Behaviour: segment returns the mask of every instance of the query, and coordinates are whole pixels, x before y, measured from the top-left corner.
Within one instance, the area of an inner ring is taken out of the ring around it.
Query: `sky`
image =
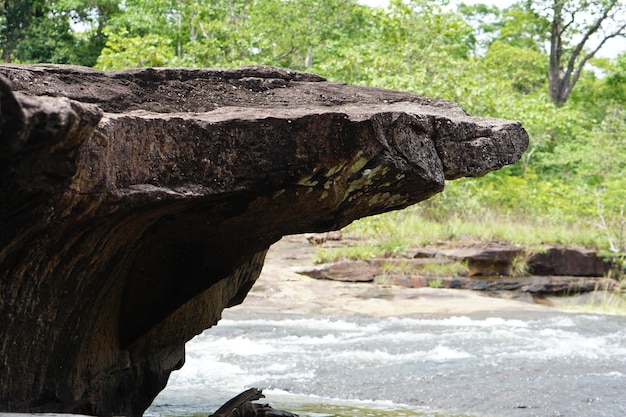
[[[626,51],[626,39],[620,38],[622,39],[612,39],[607,42],[599,52],[597,56],[602,57],[614,58],[615,57],[622,52]],[[450,2],[453,6],[462,2],[469,4],[474,4],[481,3],[491,5],[496,5],[501,8],[504,8],[509,6],[515,2],[515,0],[452,0]],[[388,0],[359,0],[360,3],[376,7],[384,7],[388,4]]]

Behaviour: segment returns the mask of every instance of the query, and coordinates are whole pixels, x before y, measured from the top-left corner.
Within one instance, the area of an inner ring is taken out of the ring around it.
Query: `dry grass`
[[[507,242],[526,246],[530,252],[537,252],[543,244],[557,244],[595,248],[600,247],[602,237],[597,229],[590,226],[542,220],[523,219],[486,211],[480,215],[466,216],[454,215],[444,219],[434,220],[426,215],[419,205],[402,210],[370,217],[356,221],[343,230],[344,236],[352,236],[362,239],[362,243],[350,247],[326,249],[322,247],[315,260],[317,262],[326,262],[342,259],[366,259],[377,256],[407,254],[411,249],[439,242],[454,241]]]

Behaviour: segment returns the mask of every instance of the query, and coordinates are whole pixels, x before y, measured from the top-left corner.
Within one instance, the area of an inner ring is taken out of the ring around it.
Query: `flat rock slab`
[[[616,287],[615,281],[605,278],[595,277],[551,276],[534,276],[494,279],[479,279],[468,277],[445,277],[403,276],[393,276],[388,279],[388,283],[412,288],[429,287],[463,289],[478,291],[507,291],[527,293],[536,296],[557,296],[576,295],[596,291],[613,291]]]
[[[326,279],[347,282],[373,282],[376,275],[377,269],[371,267],[369,263],[365,261],[347,261],[315,266],[301,269],[295,272],[317,279]]]
[[[602,277],[609,271],[609,265],[598,254],[596,250],[558,245],[544,245],[533,248],[528,248],[521,245],[497,242],[457,242],[449,245],[445,244],[436,246],[421,248],[414,251],[413,258],[419,259],[442,260],[452,260],[466,262],[471,276],[506,276],[514,274],[514,263],[524,263],[524,273],[534,275],[594,277]]]
[[[611,291],[616,288],[616,281],[599,276],[559,275],[505,276],[501,275],[471,276],[478,270],[475,263],[470,263],[467,271],[470,276],[460,275],[438,275],[432,272],[424,272],[423,268],[430,263],[448,263],[452,260],[441,257],[434,258],[411,259],[395,258],[377,258],[364,261],[345,261],[299,268],[294,270],[296,273],[317,279],[345,282],[365,282],[414,288],[428,287],[462,289],[480,291],[511,291],[527,293],[540,296],[553,295],[571,295],[600,290]],[[480,272],[492,272],[500,268],[484,260]]]
[[[446,179],[480,175],[517,161],[528,145],[528,136],[519,122],[470,117],[455,104],[400,92],[327,82],[319,76],[269,67],[251,67],[228,70],[192,69],[143,69],[109,73],[86,68],[48,65],[1,65],[0,72],[0,322],[4,337],[0,342],[0,411],[65,412],[100,415],[141,415],[167,381],[170,373],[184,364],[184,343],[219,320],[223,309],[241,302],[259,275],[268,246],[286,234],[335,230],[358,218],[412,205],[442,191]]]

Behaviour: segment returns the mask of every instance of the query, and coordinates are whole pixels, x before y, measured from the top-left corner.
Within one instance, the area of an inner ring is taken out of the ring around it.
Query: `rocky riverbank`
[[[381,269],[381,261],[313,265],[313,259],[318,247],[310,243],[304,235],[286,236],[270,248],[262,273],[243,304],[233,308],[242,310],[290,312],[308,314],[361,314],[382,317],[429,313],[459,314],[483,311],[542,310],[550,309],[579,310],[595,304],[599,304],[611,296],[614,284],[600,277],[531,276],[515,277],[486,277],[482,276],[428,277],[385,271],[382,275],[376,275]],[[402,260],[390,258],[386,262],[393,263]]]

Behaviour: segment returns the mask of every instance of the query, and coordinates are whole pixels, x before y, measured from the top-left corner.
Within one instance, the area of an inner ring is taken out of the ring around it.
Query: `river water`
[[[486,313],[457,316],[413,316],[409,318],[372,318],[349,316],[302,316],[290,314],[262,314],[226,310],[222,321],[187,344],[187,362],[181,370],[173,373],[165,390],[159,395],[145,415],[156,416],[208,415],[233,396],[250,387],[261,388],[267,397],[264,401],[276,408],[292,411],[304,417],[459,417],[464,416],[525,417],[626,417],[626,317],[544,312],[507,312],[492,316]]]

